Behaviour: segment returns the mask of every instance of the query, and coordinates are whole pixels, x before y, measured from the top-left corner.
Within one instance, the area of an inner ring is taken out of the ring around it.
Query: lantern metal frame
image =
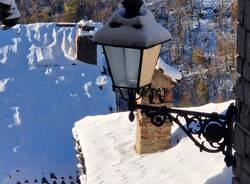
[[[110,65],[108,58],[107,53],[105,49],[105,46],[108,46],[120,48],[132,49],[138,50],[140,51],[140,55],[138,73],[137,80],[138,78],[137,84],[136,86],[140,89],[148,87],[151,85],[150,83],[142,86],[140,86],[141,74],[141,70],[143,62],[143,58],[144,50],[153,48],[154,47],[158,45],[162,45],[162,44],[167,42],[171,40],[168,40],[161,43],[157,44],[156,44],[152,46],[146,48],[130,47],[128,48],[128,47],[112,45],[102,45],[104,55],[107,62],[109,74],[110,74],[113,85],[113,90],[114,88],[131,89],[135,89],[131,87],[117,86],[115,84],[114,78],[111,70],[109,69],[111,68]],[[157,59],[158,60],[160,56],[158,56]]]
[[[105,58],[107,62],[109,73],[111,77],[113,85],[113,88],[119,88],[130,89],[134,89],[132,88],[121,86],[116,86],[115,83],[112,72],[110,69],[111,68],[109,62],[108,63],[108,58],[105,48],[105,46],[109,46],[110,45],[105,45],[104,47],[103,45],[103,50],[105,57]],[[139,69],[137,79],[138,79],[137,84],[137,86],[139,86],[141,73],[141,69],[140,71],[142,65],[143,55],[143,50],[145,49],[129,48],[127,49],[135,49],[140,50],[140,54]],[[113,46],[111,47],[125,48],[127,47]],[[145,87],[144,85],[143,87]]]

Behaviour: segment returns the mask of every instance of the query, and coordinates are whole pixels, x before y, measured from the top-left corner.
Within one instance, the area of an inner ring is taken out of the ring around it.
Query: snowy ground
[[[107,184],[160,184],[164,183],[171,184],[231,184],[232,173],[231,168],[226,168],[223,155],[221,153],[213,154],[202,152],[191,142],[177,126],[173,126],[173,143],[176,139],[180,139],[179,143],[169,150],[152,154],[141,155],[137,155],[134,150],[135,132],[135,124],[128,121],[128,113],[116,113],[111,115],[101,116],[87,117],[80,121],[75,123],[75,127],[72,132],[79,138],[84,157],[85,157],[87,172],[87,184],[94,184],[100,183]],[[229,105],[232,101],[219,104],[209,104],[201,107],[189,108],[191,110],[222,113]]]
[[[13,184],[21,177],[22,182],[24,178],[31,179],[44,173],[55,172],[61,175],[74,175],[76,168],[71,130],[74,122],[88,115],[106,114],[110,112],[109,106],[115,109],[114,95],[111,89],[111,83],[110,79],[101,75],[102,67],[99,67],[81,63],[74,59],[75,49],[75,28],[69,28],[57,27],[52,23],[47,24],[18,25],[6,31],[0,30],[0,184]],[[98,85],[103,85],[103,89],[99,89]],[[19,170],[18,174],[15,170]]]

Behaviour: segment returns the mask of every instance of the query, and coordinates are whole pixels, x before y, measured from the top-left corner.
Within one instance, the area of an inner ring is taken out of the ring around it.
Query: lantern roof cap
[[[156,22],[152,13],[148,9],[142,8],[140,10],[140,15],[133,18],[124,18],[125,13],[125,9],[121,7],[118,11],[114,12],[110,19],[95,35],[93,39],[96,43],[103,45],[107,45],[114,46],[132,48],[149,48],[158,44],[161,44],[172,39],[170,32],[158,23]]]

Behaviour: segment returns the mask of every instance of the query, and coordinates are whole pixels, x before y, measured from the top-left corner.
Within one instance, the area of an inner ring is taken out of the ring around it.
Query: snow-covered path
[[[115,108],[114,95],[111,88],[111,83],[110,79],[101,75],[102,67],[99,67],[81,63],[74,59],[75,47],[75,28],[69,28],[57,27],[52,23],[48,24],[43,23],[39,24],[23,25],[18,25],[6,31],[0,30],[0,184],[12,184],[15,177],[30,178],[41,175],[41,173],[55,172],[64,175],[71,175],[75,173],[75,162],[71,130],[73,123],[87,115],[105,114],[109,113],[109,106]],[[104,86],[102,90],[96,84],[100,79],[104,80]],[[16,173],[16,169],[20,170],[19,174]],[[7,176],[12,175],[12,179]]]

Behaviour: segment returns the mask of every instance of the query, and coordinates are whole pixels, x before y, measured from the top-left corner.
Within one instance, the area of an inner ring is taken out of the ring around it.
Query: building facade
[[[238,0],[238,17],[237,40],[237,51],[238,53],[237,70],[240,75],[236,85],[236,92],[237,98],[236,105],[238,112],[237,120],[234,131],[234,148],[236,151],[235,155],[236,161],[236,165],[233,169],[233,175],[234,173],[232,184],[250,184],[250,72],[249,74],[250,68],[250,0]]]

